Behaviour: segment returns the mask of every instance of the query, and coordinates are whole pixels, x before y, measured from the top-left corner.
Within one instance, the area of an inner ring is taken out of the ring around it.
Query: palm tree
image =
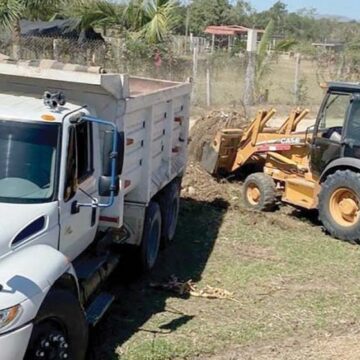
[[[94,26],[102,26],[103,28],[115,25],[120,25],[122,21],[123,11],[123,6],[104,0],[74,0],[69,3],[69,6],[64,7],[63,11],[63,15],[69,18],[73,18],[77,20],[76,25],[81,31],[85,31]]]
[[[13,49],[13,57],[18,60],[19,56],[21,34],[20,20],[24,18],[31,20],[36,20],[40,19],[45,20],[52,16],[59,8],[62,4],[64,0],[0,0],[0,26],[1,26],[11,31],[12,35]]]
[[[271,55],[268,54],[269,45],[270,45],[272,37],[273,37],[275,28],[275,23],[271,19],[266,28],[258,47],[256,61],[256,71],[255,84],[256,90],[258,94],[256,95],[260,95],[262,88],[262,83],[265,77],[271,70],[270,65],[271,59]]]
[[[162,42],[175,26],[177,21],[176,12],[176,3],[172,0],[132,0],[124,11],[124,25],[131,31],[136,32],[150,43]]]

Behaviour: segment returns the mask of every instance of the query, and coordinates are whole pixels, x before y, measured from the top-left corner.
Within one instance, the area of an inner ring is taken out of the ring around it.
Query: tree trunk
[[[21,55],[21,33],[20,20],[18,19],[13,26],[12,35],[12,55],[13,59],[18,60],[20,59]]]

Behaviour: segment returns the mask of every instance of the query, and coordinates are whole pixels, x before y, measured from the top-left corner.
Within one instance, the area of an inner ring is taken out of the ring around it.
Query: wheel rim
[[[246,195],[248,202],[252,205],[258,205],[260,201],[261,196],[261,192],[259,188],[256,184],[252,183],[250,183],[247,188],[246,191]]]
[[[338,188],[332,195],[330,199],[330,213],[334,220],[340,225],[346,227],[350,227],[354,225],[359,221],[360,213],[360,200],[356,193],[352,190],[347,188]]]
[[[35,329],[36,333],[31,345],[30,351],[28,355],[29,356],[24,358],[30,360],[35,359],[54,360],[67,359],[71,359],[71,355],[69,349],[69,341],[66,332],[62,328],[59,322],[55,320],[48,320],[38,324],[37,324]]]
[[[159,223],[157,219],[153,224],[149,235],[148,244],[147,250],[148,262],[150,268],[154,266],[155,263],[157,258],[159,248],[160,230]]]

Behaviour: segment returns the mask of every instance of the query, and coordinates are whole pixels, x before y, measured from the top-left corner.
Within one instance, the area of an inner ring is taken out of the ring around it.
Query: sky
[[[335,0],[284,0],[282,1],[288,5],[288,11],[295,11],[304,8],[315,8],[318,14],[332,15],[341,16],[345,16],[356,20],[360,19],[360,0],[341,0],[343,1]],[[273,5],[277,0],[249,0],[256,9],[261,11],[267,9]]]

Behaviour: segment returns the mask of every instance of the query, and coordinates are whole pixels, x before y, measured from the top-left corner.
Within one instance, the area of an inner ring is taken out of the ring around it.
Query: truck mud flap
[[[213,175],[216,173],[217,169],[219,155],[209,143],[205,143],[203,147],[201,162],[201,164],[206,171]]]

